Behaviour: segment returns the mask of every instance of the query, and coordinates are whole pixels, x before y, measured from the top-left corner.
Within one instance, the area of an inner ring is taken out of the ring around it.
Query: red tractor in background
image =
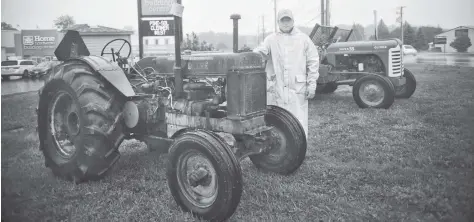
[[[352,91],[353,97],[357,105],[361,108],[383,108],[388,109],[393,103],[396,98],[410,98],[416,90],[416,80],[412,72],[405,68],[403,64],[402,42],[398,39],[394,39],[370,41],[348,41],[351,39],[353,30],[346,30],[335,27],[320,26],[316,24],[309,36],[313,42],[318,47],[320,54],[320,67],[319,71],[320,75],[316,92],[322,94],[333,93],[337,89],[339,85],[346,85],[353,86]]]

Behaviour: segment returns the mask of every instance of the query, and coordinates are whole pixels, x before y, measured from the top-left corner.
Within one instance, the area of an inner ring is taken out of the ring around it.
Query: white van
[[[9,79],[11,75],[12,76],[21,76],[24,78],[28,77],[29,72],[38,64],[35,61],[31,60],[7,60],[1,62],[1,73],[2,79]]]

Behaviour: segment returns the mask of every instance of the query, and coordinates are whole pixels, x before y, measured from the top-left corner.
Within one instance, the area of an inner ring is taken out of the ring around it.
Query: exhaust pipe
[[[233,51],[234,53],[238,53],[238,20],[242,18],[241,17],[239,14],[233,14],[229,17],[233,20]]]

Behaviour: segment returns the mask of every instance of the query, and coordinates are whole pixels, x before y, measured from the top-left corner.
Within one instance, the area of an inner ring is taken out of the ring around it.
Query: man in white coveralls
[[[305,131],[306,137],[308,137],[308,99],[314,98],[318,77],[319,79],[319,57],[318,50],[309,37],[294,26],[294,17],[290,10],[284,9],[278,12],[278,20],[279,32],[271,34],[265,38],[264,43],[252,51],[259,53],[267,60],[266,70],[267,74],[267,104],[279,106],[291,112],[301,123]]]

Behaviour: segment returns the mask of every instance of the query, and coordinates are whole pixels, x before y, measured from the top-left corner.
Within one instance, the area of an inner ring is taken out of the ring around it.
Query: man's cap
[[[289,17],[290,19],[294,20],[292,11],[288,9],[283,9],[279,11],[278,14],[278,20],[280,20],[285,17]]]

